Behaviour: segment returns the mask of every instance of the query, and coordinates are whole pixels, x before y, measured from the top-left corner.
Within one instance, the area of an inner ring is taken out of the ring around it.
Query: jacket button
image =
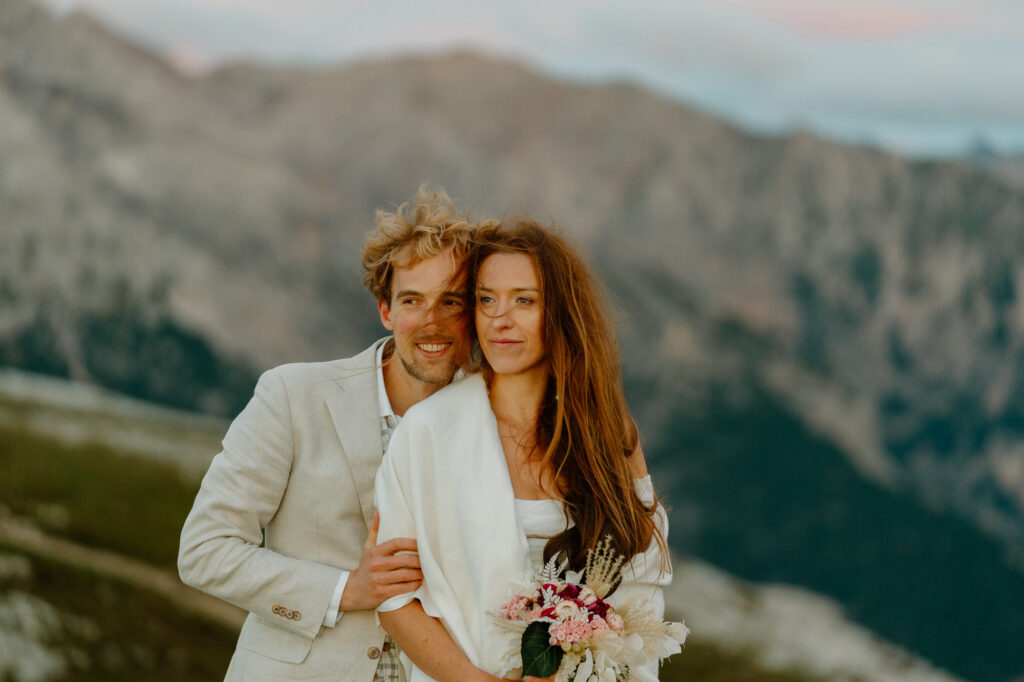
[[[381,656],[381,651],[378,647],[374,646],[367,649],[367,656],[371,659],[377,659]]]

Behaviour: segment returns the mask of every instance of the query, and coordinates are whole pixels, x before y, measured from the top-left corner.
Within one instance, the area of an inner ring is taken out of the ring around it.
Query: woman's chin
[[[495,375],[502,376],[509,376],[536,375],[537,380],[544,380],[547,375],[547,370],[546,365],[543,361],[530,363],[526,362],[519,362],[506,360],[500,361],[494,362],[489,361],[490,366]]]
[[[503,376],[513,376],[521,373],[523,368],[519,366],[508,363],[491,363],[491,368],[496,375]]]

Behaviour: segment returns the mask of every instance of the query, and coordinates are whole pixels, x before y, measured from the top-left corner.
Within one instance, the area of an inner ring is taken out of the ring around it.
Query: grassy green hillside
[[[111,550],[168,570],[176,570],[177,538],[198,487],[195,481],[185,480],[181,473],[168,465],[119,452],[108,446],[96,444],[73,446],[25,431],[0,429],[0,500],[14,515],[31,519],[43,530],[88,546]]]
[[[0,608],[18,612],[18,619],[0,619],[0,636],[20,645],[19,655],[13,662],[0,660],[0,679],[104,680],[117,679],[177,680],[221,680],[237,635],[235,629],[202,615],[144,584],[145,576],[136,584],[82,566],[76,553],[62,559],[60,551],[37,552],[9,539],[0,541]],[[179,468],[98,444],[69,445],[24,429],[2,428],[0,436],[0,523],[34,527],[59,540],[69,540],[84,548],[106,550],[105,556],[124,556],[173,576],[178,532],[197,488],[196,480],[185,479]]]

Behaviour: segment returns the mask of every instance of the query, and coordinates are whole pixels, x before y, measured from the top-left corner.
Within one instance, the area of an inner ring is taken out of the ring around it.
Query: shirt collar
[[[379,345],[376,356],[376,371],[378,387],[378,408],[380,417],[385,418],[389,416],[395,416],[388,397],[384,381],[383,370],[383,358],[385,347],[392,341],[389,339]]]

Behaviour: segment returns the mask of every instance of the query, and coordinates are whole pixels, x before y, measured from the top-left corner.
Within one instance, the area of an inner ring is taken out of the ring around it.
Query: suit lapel
[[[359,499],[361,511],[368,526],[372,523],[374,512],[374,481],[383,453],[383,446],[378,405],[377,375],[375,365],[378,342],[355,357],[338,362],[342,371],[336,379],[338,390],[327,397],[326,402],[351,472]]]

